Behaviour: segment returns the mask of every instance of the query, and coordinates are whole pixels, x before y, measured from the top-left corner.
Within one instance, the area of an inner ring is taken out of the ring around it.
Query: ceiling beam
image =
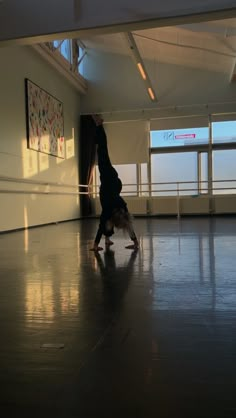
[[[133,121],[142,119],[147,120],[163,118],[167,118],[192,117],[207,116],[210,114],[224,115],[228,113],[232,113],[235,114],[236,102],[227,102],[217,103],[211,102],[203,104],[175,106],[161,106],[155,105],[155,107],[149,108],[132,109],[112,111],[107,111],[100,109],[100,113],[101,113],[106,123],[109,123],[123,121]]]
[[[194,32],[207,33],[219,35],[226,38],[234,36],[236,36],[236,28],[234,27],[227,27],[224,25],[211,24],[209,21],[205,23],[188,24],[184,25],[178,25],[178,28],[190,31],[190,32]]]
[[[0,5],[0,42],[4,46],[12,43],[17,44],[29,44],[50,41],[55,39],[80,38],[101,34],[109,33],[126,32],[157,27],[170,26],[236,17],[236,11],[235,0],[225,0],[219,5],[219,0],[206,0],[202,2],[195,0],[177,0],[170,0],[166,2],[153,2],[153,0],[121,0],[117,2],[109,0],[82,0],[78,1],[58,0],[43,0],[39,2],[34,2],[27,0],[1,0]]]

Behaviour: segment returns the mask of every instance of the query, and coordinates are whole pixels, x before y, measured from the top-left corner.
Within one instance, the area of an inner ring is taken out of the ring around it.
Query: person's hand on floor
[[[139,249],[139,245],[138,241],[134,241],[133,244],[129,245],[124,248],[128,249],[137,250]]]
[[[94,244],[93,248],[90,249],[90,251],[98,252],[103,250],[103,248],[98,246],[98,244]]]
[[[113,243],[107,236],[105,239],[105,245],[106,247],[110,247],[110,246],[114,245],[114,241]]]

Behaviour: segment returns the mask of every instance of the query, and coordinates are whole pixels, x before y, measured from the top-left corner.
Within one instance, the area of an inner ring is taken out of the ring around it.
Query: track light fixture
[[[132,56],[135,62],[141,76],[145,84],[147,92],[149,96],[152,101],[157,101],[157,99],[153,88],[147,72],[143,61],[133,36],[131,32],[128,32],[124,34],[124,35],[129,46],[131,53]]]

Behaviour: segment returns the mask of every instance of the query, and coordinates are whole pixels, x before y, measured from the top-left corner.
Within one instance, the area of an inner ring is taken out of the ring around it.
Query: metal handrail
[[[200,181],[192,181],[166,182],[162,182],[144,183],[140,183],[139,186],[165,185],[168,184],[195,184],[208,183],[208,180],[204,180]],[[227,180],[212,180],[212,183],[225,182],[236,182],[236,179],[231,179]],[[133,186],[137,187],[139,185],[136,183],[127,183],[122,185],[124,186],[122,187]],[[98,188],[101,186],[99,185],[90,185],[89,188]]]
[[[171,192],[192,191],[196,191],[196,189],[182,189],[178,188],[180,189],[168,189],[158,190],[152,189],[151,191],[152,193],[156,193],[160,192],[161,193],[166,192]],[[230,190],[235,189],[236,191],[236,187],[228,187],[222,188],[223,187],[219,188],[215,188],[211,190]],[[131,191],[125,191],[121,193],[124,194],[133,193],[137,191],[135,190]],[[205,191],[208,192],[208,189],[206,188],[202,188],[201,191]],[[147,193],[150,191],[144,191],[140,193]],[[197,193],[197,195],[203,194],[201,193]]]
[[[90,186],[82,184],[74,185],[65,183],[57,182],[53,182],[41,181],[29,179],[22,178],[18,178],[6,176],[0,176],[0,181],[5,182],[21,183],[32,184],[43,186],[63,187],[74,188],[84,187],[85,188],[89,188]]]
[[[59,187],[77,189],[77,192],[57,192],[48,190],[44,191],[4,189],[0,189],[1,194],[7,193],[26,194],[60,195],[77,195],[87,194],[85,195],[94,194],[97,196],[99,194],[98,190],[100,186],[98,185],[85,185],[83,184],[73,185],[65,183],[55,182],[47,182],[29,179],[9,177],[7,176],[0,176],[0,181],[5,182],[22,183],[41,186],[54,187]],[[141,188],[141,193],[148,193],[151,198],[151,194],[156,193],[168,193],[177,192],[178,196],[182,192],[193,192],[197,195],[206,194],[208,191],[208,187],[201,187],[201,192],[195,193],[197,192],[196,187],[192,188],[184,188],[180,186],[189,184],[204,185],[209,182],[206,179],[201,181],[188,181],[172,182],[168,182],[140,183],[142,184],[131,183],[123,184],[123,188],[128,187],[133,187],[133,190],[128,190],[130,191],[123,190],[122,193],[124,195],[138,196],[138,187]],[[213,187],[211,191],[220,190],[236,190],[236,185],[234,188],[233,184],[231,187]],[[236,182],[236,179],[230,179],[226,180],[213,180],[212,183],[231,183]],[[162,186],[165,185],[175,185],[175,188],[167,189],[153,189],[153,187],[158,185]],[[147,186],[151,187],[151,190],[142,190],[143,186]],[[86,188],[88,191],[79,191],[78,188]]]
[[[199,188],[196,187],[192,188],[184,188],[180,185],[185,185],[191,184],[202,185],[202,186],[209,182],[207,180],[203,180],[201,181],[188,181],[172,182],[148,183],[144,183],[138,184],[134,183],[124,184],[123,185],[122,195],[128,195],[142,197],[142,193],[148,193],[150,198],[153,193],[162,193],[175,192],[179,195],[182,192],[195,192],[195,195],[207,194],[209,190],[208,187],[201,187],[200,194],[198,191]],[[91,185],[88,189],[92,189],[91,194],[98,196],[99,192],[98,190],[100,186],[98,185]],[[213,192],[217,190],[236,190],[236,186],[232,186],[230,187],[213,187],[212,190]],[[158,185],[174,185],[177,187],[169,189],[153,189],[153,187]],[[228,180],[213,180],[212,182],[213,184],[222,183],[236,182],[236,179],[230,179]],[[148,190],[142,190],[142,186],[148,186],[152,188]],[[128,191],[124,190],[125,187],[132,187],[134,188]],[[139,192],[137,191],[139,187]]]
[[[85,194],[88,195],[88,192],[54,192],[44,191],[22,190],[17,190],[11,189],[13,190],[7,189],[0,189],[0,194],[8,194],[12,193],[17,194],[27,194],[34,195],[32,194],[45,195],[72,195],[77,196]]]

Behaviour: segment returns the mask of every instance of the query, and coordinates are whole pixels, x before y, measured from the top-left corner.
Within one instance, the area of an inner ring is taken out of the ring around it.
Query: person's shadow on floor
[[[132,278],[134,273],[134,264],[138,254],[138,250],[134,250],[131,254],[127,264],[119,267],[116,267],[115,252],[108,247],[104,253],[104,257],[103,260],[99,252],[95,254],[103,282],[104,288],[104,302],[111,305],[112,309],[116,309],[120,307],[123,302],[123,298],[129,287]]]

